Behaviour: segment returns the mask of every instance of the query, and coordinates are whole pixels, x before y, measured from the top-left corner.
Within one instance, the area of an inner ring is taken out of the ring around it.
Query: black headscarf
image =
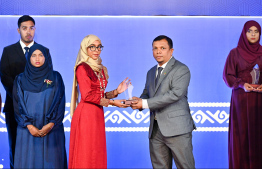
[[[54,81],[53,68],[51,57],[49,51],[47,54],[47,49],[43,46],[39,44],[35,44],[31,47],[30,47],[24,72],[23,73],[21,79],[21,86],[23,90],[28,91],[35,92],[39,92],[43,91],[48,88],[53,86],[54,85]],[[32,53],[36,50],[40,50],[43,54],[45,58],[45,63],[40,67],[35,67],[31,64],[30,59],[32,55]],[[46,81],[47,80],[48,80],[52,82],[48,84]]]

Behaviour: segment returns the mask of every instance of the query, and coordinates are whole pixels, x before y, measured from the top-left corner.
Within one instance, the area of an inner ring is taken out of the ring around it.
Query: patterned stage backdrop
[[[148,17],[114,16],[95,16],[91,17],[73,16],[33,16],[36,21],[36,32],[35,41],[49,48],[52,56],[54,69],[60,72],[64,80],[66,89],[66,107],[64,123],[65,127],[67,155],[68,151],[71,119],[69,113],[74,63],[83,37],[89,34],[94,34],[101,38],[104,49],[101,55],[104,65],[108,67],[110,77],[107,91],[113,90],[126,77],[131,78],[134,87],[133,94],[140,97],[144,86],[147,71],[156,64],[152,54],[152,40],[157,36],[163,34],[173,39],[174,45],[174,57],[187,65],[191,72],[191,79],[188,96],[192,115],[197,127],[193,134],[194,154],[197,168],[226,168],[228,163],[227,148],[227,142],[229,111],[231,91],[222,80],[222,72],[226,58],[230,50],[236,46],[243,26],[246,21],[253,19],[262,24],[262,17],[166,17],[162,16]],[[124,109],[109,107],[104,110],[106,128],[108,163],[108,168],[151,168],[148,139],[149,113],[148,109],[139,112],[130,108]],[[6,46],[18,41],[17,22],[18,16],[0,16],[0,22],[2,26],[0,32],[0,52]],[[0,119],[0,168],[8,167],[8,149],[7,134],[5,124],[5,115],[1,112]],[[5,100],[5,92],[1,84],[0,89],[3,100]],[[118,98],[125,98],[123,93]]]

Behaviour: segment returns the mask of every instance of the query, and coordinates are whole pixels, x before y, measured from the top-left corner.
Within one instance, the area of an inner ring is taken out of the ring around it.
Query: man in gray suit
[[[153,55],[158,64],[150,69],[147,74],[146,84],[143,92],[140,98],[134,97],[135,101],[133,101],[131,107],[134,109],[139,109],[150,108],[150,114],[149,140],[150,150],[150,155],[153,168],[172,168],[172,158],[173,156],[177,168],[195,168],[195,163],[193,154],[192,137],[192,132],[195,128],[195,126],[190,111],[187,96],[188,88],[190,80],[190,72],[187,66],[177,60],[172,56],[173,52],[173,42],[168,36],[160,35],[153,40]]]

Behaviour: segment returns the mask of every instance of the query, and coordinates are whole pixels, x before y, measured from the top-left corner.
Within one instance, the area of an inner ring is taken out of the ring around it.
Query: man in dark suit
[[[31,56],[27,56],[29,48],[35,43],[33,39],[35,34],[35,22],[33,18],[27,15],[24,15],[19,18],[18,22],[18,26],[17,30],[20,35],[21,39],[16,43],[11,45],[4,48],[1,59],[0,66],[0,71],[1,81],[6,91],[6,96],[5,105],[3,111],[5,115],[7,130],[8,134],[10,155],[10,168],[13,168],[14,164],[14,157],[15,149],[16,135],[17,123],[14,116],[14,110],[13,105],[12,94],[13,82],[16,76],[24,71],[25,66],[26,62],[26,58]],[[48,52],[50,50],[46,49]]]
[[[172,168],[172,158],[173,156],[177,168],[195,168],[195,163],[193,154],[192,137],[192,132],[195,128],[195,126],[190,111],[187,96],[188,88],[190,80],[190,72],[187,66],[177,60],[172,56],[173,52],[173,42],[168,36],[160,35],[153,40],[153,55],[158,64],[150,69],[147,74],[146,82],[144,90],[140,98],[133,97],[134,100],[131,106],[134,109],[139,109],[150,108],[150,114],[149,140],[150,150],[150,155],[153,168]]]

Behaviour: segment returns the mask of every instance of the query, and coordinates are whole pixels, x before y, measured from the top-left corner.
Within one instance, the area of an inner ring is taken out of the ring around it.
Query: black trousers
[[[8,134],[9,148],[9,153],[10,165],[10,169],[13,169],[14,167],[14,159],[15,151],[16,139],[17,127],[17,123],[15,119],[14,114],[13,112],[5,112],[5,117],[7,130]]]

